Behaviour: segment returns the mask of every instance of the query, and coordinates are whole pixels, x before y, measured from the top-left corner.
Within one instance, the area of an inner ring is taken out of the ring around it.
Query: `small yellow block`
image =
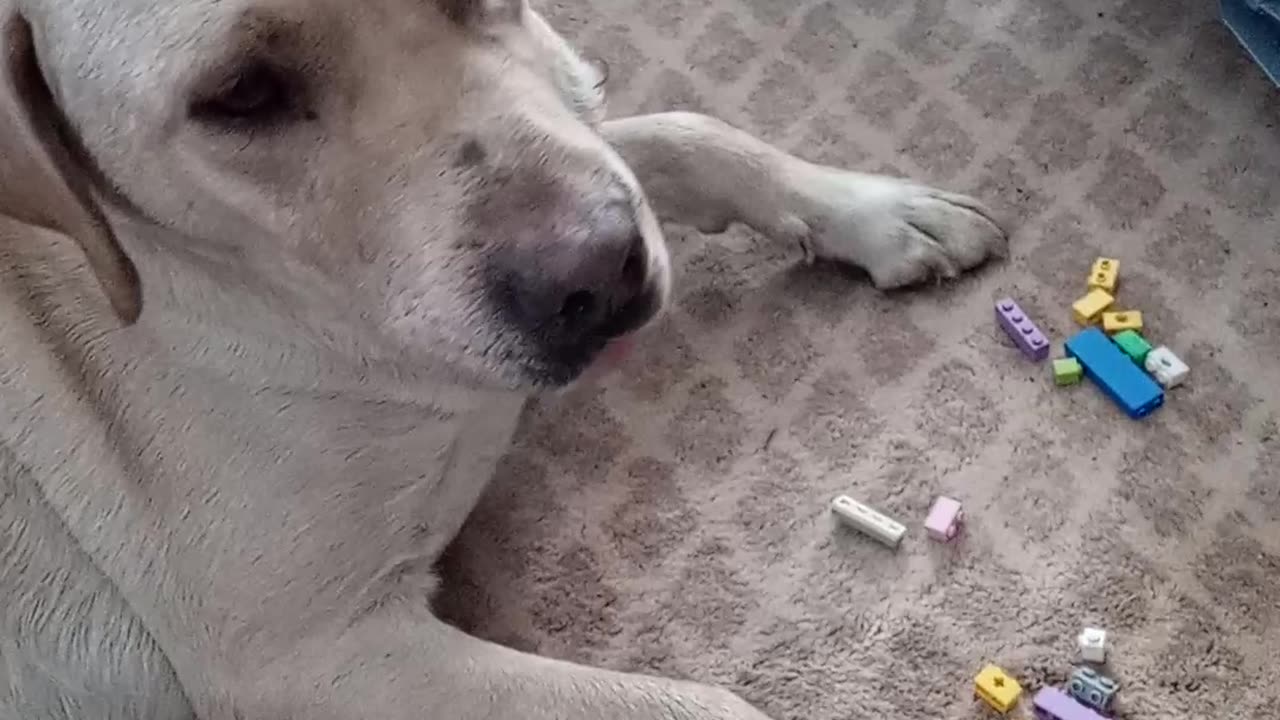
[[[1072,306],[1073,316],[1076,322],[1084,326],[1092,325],[1098,320],[1098,316],[1114,302],[1114,297],[1105,290],[1093,289],[1086,295],[1075,302]]]
[[[1108,333],[1117,333],[1126,330],[1141,331],[1143,327],[1142,312],[1130,310],[1126,311],[1102,312],[1102,322],[1104,331]]]
[[[1015,706],[1022,692],[1020,684],[1001,669],[994,665],[986,665],[975,678],[975,693],[998,712],[1007,713]]]
[[[1101,289],[1114,294],[1118,279],[1119,261],[1112,258],[1099,257],[1093,264],[1090,273],[1088,284],[1089,289]]]

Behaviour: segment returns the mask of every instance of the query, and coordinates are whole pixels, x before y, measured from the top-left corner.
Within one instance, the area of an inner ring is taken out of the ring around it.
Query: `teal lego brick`
[[[1139,365],[1144,365],[1147,356],[1153,348],[1136,330],[1124,330],[1111,337],[1113,342]]]

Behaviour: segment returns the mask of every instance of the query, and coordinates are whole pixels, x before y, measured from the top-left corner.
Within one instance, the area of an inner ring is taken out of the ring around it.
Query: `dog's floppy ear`
[[[137,272],[119,244],[92,195],[87,172],[80,161],[83,155],[74,148],[68,128],[40,71],[30,24],[6,0],[0,0],[0,125],[0,214],[33,225],[49,228],[73,238],[81,248],[117,315],[126,325],[136,321],[141,309],[141,292]]]

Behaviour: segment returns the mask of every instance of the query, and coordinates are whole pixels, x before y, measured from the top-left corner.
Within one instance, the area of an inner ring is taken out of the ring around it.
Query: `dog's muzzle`
[[[620,203],[610,207],[597,218],[589,241],[581,243],[551,243],[504,253],[490,262],[491,288],[502,314],[525,338],[537,357],[534,381],[556,384],[571,382],[588,366],[610,340],[641,328],[655,316],[662,306],[662,289],[653,272],[647,244],[630,206]]]

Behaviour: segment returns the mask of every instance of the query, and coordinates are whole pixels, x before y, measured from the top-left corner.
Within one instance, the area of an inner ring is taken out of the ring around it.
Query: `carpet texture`
[[[614,380],[531,407],[518,443],[444,564],[443,613],[474,633],[519,648],[609,667],[728,684],[777,719],[989,717],[971,695],[971,679],[985,661],[1001,664],[1032,690],[1067,678],[1081,625],[1105,626],[1116,638],[1111,671],[1121,683],[1118,718],[1276,718],[1280,690],[1280,331],[1280,96],[1240,52],[1206,0],[563,0],[542,4],[551,22],[586,51],[609,62],[613,114],[674,108],[710,111],[811,160],[903,175],[981,196],[1016,228],[1009,260],[954,284],[885,295],[851,272],[797,266],[799,254],[739,231],[716,239],[672,227],[679,306],[644,338],[644,349]],[[1191,380],[1147,421],[1130,422],[1093,387],[1054,388],[1047,367],[1023,360],[992,322],[991,300],[1012,293],[1061,348],[1091,260],[1102,253],[1121,260],[1120,305],[1144,311],[1151,339],[1174,348],[1192,367]],[[910,533],[897,552],[834,526],[826,504],[846,492],[906,522]],[[962,499],[971,522],[954,547],[927,541],[920,522],[939,492]]]

